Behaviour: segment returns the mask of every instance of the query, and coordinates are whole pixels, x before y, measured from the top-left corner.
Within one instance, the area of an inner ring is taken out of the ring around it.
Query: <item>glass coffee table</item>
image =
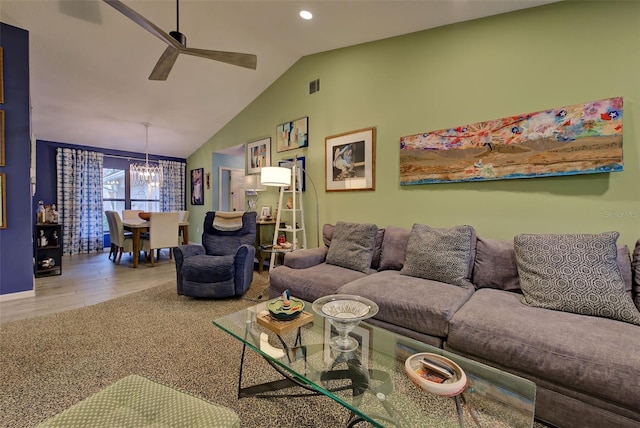
[[[305,309],[301,316],[291,321],[273,321],[267,311],[268,301],[213,320],[213,324],[237,339],[243,344],[238,383],[238,397],[296,397],[312,395],[326,396],[341,404],[350,412],[345,426],[351,427],[365,421],[376,427],[533,427],[536,386],[530,381],[364,322],[360,323],[350,335],[359,341],[358,349],[350,352],[335,352],[329,345],[329,339],[337,334],[325,319],[312,311],[311,303],[305,302]],[[459,365],[464,371],[468,380],[466,389],[455,397],[446,397],[423,391],[413,384],[405,372],[404,363],[408,356],[419,352],[429,352],[445,356]],[[260,355],[280,374],[277,380],[243,387],[243,367],[248,363],[245,356],[247,346]]]

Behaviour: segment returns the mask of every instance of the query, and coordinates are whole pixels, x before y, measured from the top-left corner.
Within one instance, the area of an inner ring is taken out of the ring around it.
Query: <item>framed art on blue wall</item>
[[[6,177],[5,173],[0,173],[0,229],[6,229]]]

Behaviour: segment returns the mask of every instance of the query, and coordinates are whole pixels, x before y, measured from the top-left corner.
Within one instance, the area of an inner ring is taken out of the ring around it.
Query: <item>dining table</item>
[[[149,231],[150,222],[148,220],[138,219],[127,219],[122,222],[124,230],[132,232],[133,250],[134,257],[133,258],[133,267],[137,269],[138,265],[139,254],[141,250],[140,241],[141,233]],[[178,222],[179,232],[182,232],[182,244],[185,245],[188,243],[188,230],[189,222]]]

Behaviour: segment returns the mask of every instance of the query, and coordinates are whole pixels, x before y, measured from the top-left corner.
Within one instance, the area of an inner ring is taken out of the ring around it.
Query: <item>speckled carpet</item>
[[[267,287],[268,277],[266,272],[260,276],[256,274],[252,286],[244,298],[220,300],[200,300],[176,295],[175,281],[150,289],[85,308],[0,325],[0,427],[31,427],[130,374],[139,374],[234,409],[240,416],[243,427],[344,427],[349,415],[345,408],[325,397],[311,397],[288,399],[237,398],[237,379],[242,346],[238,341],[214,326],[212,319],[254,304],[253,300]],[[259,383],[277,379],[272,369],[255,352],[246,352],[245,375]]]

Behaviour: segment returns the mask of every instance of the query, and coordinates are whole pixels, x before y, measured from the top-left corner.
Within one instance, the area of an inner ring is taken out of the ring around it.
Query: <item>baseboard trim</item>
[[[35,297],[35,290],[31,290],[27,291],[19,292],[4,294],[0,294],[0,302],[2,302],[21,299],[31,297]]]

